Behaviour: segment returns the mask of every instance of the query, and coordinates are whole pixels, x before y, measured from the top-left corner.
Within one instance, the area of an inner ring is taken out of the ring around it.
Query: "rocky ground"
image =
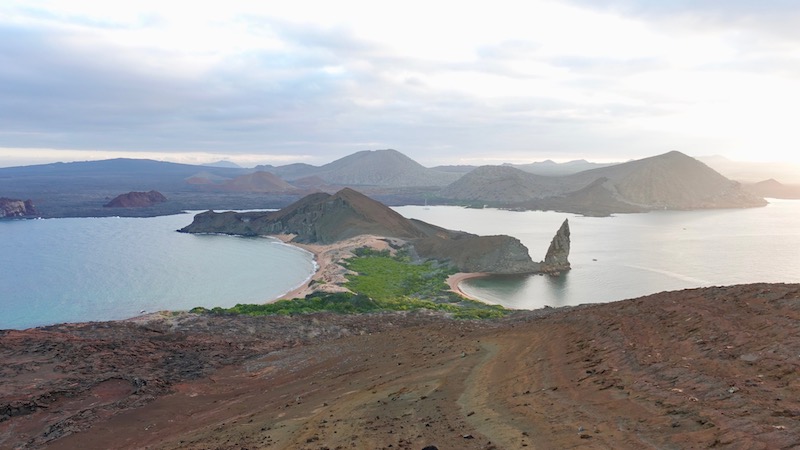
[[[438,449],[599,448],[794,448],[800,444],[800,285],[757,284],[673,292],[609,304],[518,313],[500,321],[459,321],[431,313],[400,313],[351,316],[324,314],[293,317],[216,317],[187,314],[157,314],[129,321],[64,325],[0,334],[0,448],[61,448],[322,449],[377,448]]]

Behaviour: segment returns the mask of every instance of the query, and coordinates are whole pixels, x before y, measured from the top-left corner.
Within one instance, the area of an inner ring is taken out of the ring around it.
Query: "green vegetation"
[[[375,311],[382,309],[379,304],[365,295],[346,293],[324,293],[318,292],[301,299],[281,300],[267,304],[239,304],[230,308],[215,307],[211,309],[200,307],[193,308],[190,312],[199,313],[261,315],[284,314],[284,315],[325,311],[344,313],[355,313]]]
[[[447,312],[458,318],[469,319],[498,318],[509,312],[502,307],[466,299],[450,291],[445,279],[455,271],[431,262],[416,264],[411,261],[407,254],[401,251],[391,257],[389,251],[377,251],[363,247],[355,252],[356,256],[344,262],[347,268],[357,273],[349,277],[345,286],[355,293],[314,293],[302,299],[282,300],[267,304],[239,304],[231,308],[210,308],[197,307],[190,311],[197,313],[263,315],[278,314],[298,314],[325,311],[341,313],[360,313],[380,311],[405,311],[423,309]]]

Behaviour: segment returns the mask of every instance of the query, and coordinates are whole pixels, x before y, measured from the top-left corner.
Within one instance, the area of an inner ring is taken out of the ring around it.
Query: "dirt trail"
[[[1,405],[27,406],[0,420],[0,448],[66,448],[251,449],[420,449],[433,444],[440,449],[687,448],[791,448],[800,444],[800,285],[763,284],[673,292],[611,304],[520,313],[501,321],[465,322],[427,313],[351,316],[321,315],[290,318],[166,317],[140,324],[81,325],[3,334],[1,358],[8,363],[0,374]],[[100,352],[105,344],[113,350],[85,360],[88,345]],[[177,357],[192,350],[191,359]]]

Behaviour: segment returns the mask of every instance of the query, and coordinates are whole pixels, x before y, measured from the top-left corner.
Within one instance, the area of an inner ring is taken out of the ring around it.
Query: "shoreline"
[[[354,255],[353,251],[358,248],[369,247],[378,250],[393,250],[386,238],[370,235],[363,235],[329,245],[290,242],[296,236],[292,234],[270,235],[285,244],[294,246],[309,252],[313,255],[316,267],[315,271],[303,284],[266,303],[305,297],[316,292],[350,292],[344,285],[347,281],[346,276],[350,272],[340,263]],[[446,281],[451,291],[465,298],[489,304],[491,303],[467,294],[460,287],[460,283],[469,279],[486,277],[491,274],[480,272],[476,273],[460,272],[449,276]]]
[[[292,234],[269,235],[286,244],[291,245],[309,252],[313,254],[316,270],[306,281],[299,286],[268,302],[298,298],[302,298],[317,292],[325,292],[332,293],[349,291],[344,285],[347,281],[346,276],[351,272],[340,263],[353,256],[355,248],[368,247],[378,250],[392,250],[386,238],[369,235],[361,235],[353,238],[327,245],[290,242],[296,236]]]
[[[448,277],[446,281],[449,287],[451,292],[455,292],[465,298],[476,301],[488,304],[493,304],[482,299],[469,295],[462,290],[460,286],[461,282],[471,279],[482,278],[492,275],[484,272],[477,272],[473,273],[469,272],[459,272]]]

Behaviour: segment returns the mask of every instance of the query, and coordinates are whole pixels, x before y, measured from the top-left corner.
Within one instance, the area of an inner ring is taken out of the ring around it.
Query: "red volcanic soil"
[[[758,284],[671,292],[609,304],[520,312],[500,321],[460,321],[432,313],[345,315],[321,314],[291,317],[234,317],[200,316],[186,313],[153,315],[134,321],[62,325],[32,330],[0,332],[0,448],[133,448],[420,449],[432,445],[440,449],[599,448],[788,448],[800,446],[800,284]]]

